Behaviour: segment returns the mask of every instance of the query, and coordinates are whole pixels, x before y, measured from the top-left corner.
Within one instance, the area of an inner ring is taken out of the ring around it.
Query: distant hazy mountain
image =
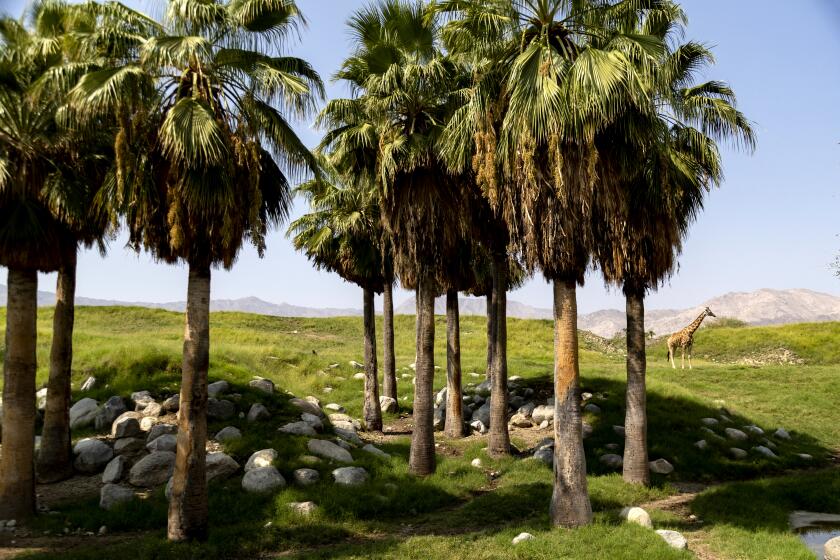
[[[779,290],[764,289],[751,292],[733,292],[709,300],[695,307],[681,310],[646,309],[646,328],[659,335],[676,331],[688,324],[707,306],[719,317],[736,318],[753,325],[779,324],[805,322],[840,321],[840,297],[803,289]],[[267,302],[255,297],[211,301],[211,311],[234,311],[276,316],[307,317],[359,316],[362,310],[349,308],[313,308]],[[624,311],[611,309],[580,315],[578,321],[579,328],[606,337],[611,337],[626,327]],[[78,297],[75,303],[79,306],[134,306],[180,311],[185,310],[185,302],[152,303],[146,302],[129,302]],[[508,313],[510,317],[530,319],[552,319],[551,309],[533,307],[519,302],[508,300]],[[486,298],[459,298],[461,315],[485,315]],[[410,298],[395,309],[396,314],[415,314],[415,298]],[[38,306],[54,305],[55,293],[38,292]],[[436,299],[435,314],[445,314],[445,297]],[[0,284],[0,306],[6,306],[6,287]]]

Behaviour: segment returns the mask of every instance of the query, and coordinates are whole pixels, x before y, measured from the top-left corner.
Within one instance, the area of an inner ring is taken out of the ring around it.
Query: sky
[[[793,3],[781,0],[684,0],[682,4],[690,19],[685,38],[711,45],[717,62],[704,78],[728,81],[738,95],[739,107],[754,124],[759,136],[757,150],[751,154],[724,149],[725,182],[710,194],[703,212],[689,233],[678,270],[671,280],[648,298],[648,308],[682,308],[695,306],[712,297],[737,290],[805,288],[840,295],[840,282],[830,265],[840,250],[840,74],[840,7],[835,0],[805,0]],[[361,290],[332,274],[316,271],[285,237],[285,226],[268,237],[266,257],[260,260],[253,249],[244,250],[232,271],[213,271],[212,298],[225,299],[255,296],[268,301],[314,307],[361,307]],[[87,250],[79,258],[77,295],[112,300],[162,302],[186,299],[187,268],[155,263],[150,256],[124,249],[124,236],[110,243],[106,258]],[[329,80],[350,48],[344,22],[363,0],[297,0],[309,23],[300,42],[288,51],[311,62],[328,84],[329,97],[347,96],[346,88]],[[595,272],[577,294],[580,313],[625,306],[620,291],[606,288]],[[508,298],[545,309],[551,307],[552,290],[540,275]],[[320,137],[307,121],[295,126],[307,145],[314,146]],[[21,15],[27,0],[0,0],[0,10],[15,16]],[[41,275],[39,289],[54,292],[56,275]],[[127,4],[148,11],[161,4],[145,0],[128,0]],[[293,217],[305,212],[305,202],[297,202]],[[402,291],[394,296],[397,304],[411,295]],[[6,270],[1,269],[0,282],[5,282]]]

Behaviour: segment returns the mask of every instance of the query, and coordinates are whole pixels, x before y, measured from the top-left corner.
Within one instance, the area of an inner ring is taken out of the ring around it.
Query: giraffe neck
[[[703,321],[706,316],[705,309],[692,323],[687,326],[685,330],[688,334],[692,335],[699,327]]]

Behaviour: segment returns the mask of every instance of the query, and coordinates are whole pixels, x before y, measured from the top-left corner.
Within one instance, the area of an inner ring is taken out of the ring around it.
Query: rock
[[[208,396],[212,398],[216,398],[221,395],[229,391],[230,387],[229,382],[222,380],[208,384]]]
[[[683,535],[678,532],[669,530],[658,530],[654,531],[672,548],[682,550],[687,548],[687,542]]]
[[[91,390],[95,387],[97,381],[94,376],[90,376],[81,384],[80,391],[87,392]]]
[[[492,390],[492,386],[491,381],[488,379],[475,386],[474,392],[475,394],[484,397],[489,397]]]
[[[389,454],[370,444],[367,444],[362,447],[362,450],[366,452],[374,455],[384,459],[390,459],[391,457]]]
[[[733,458],[738,460],[746,458],[748,454],[745,450],[738,448],[730,448],[729,451],[730,454]]]
[[[111,436],[117,439],[129,437],[136,437],[142,434],[139,421],[135,417],[122,415],[113,422],[111,430]]]
[[[673,465],[665,459],[661,458],[656,460],[649,462],[650,471],[656,474],[667,475],[673,473],[674,469]]]
[[[471,422],[480,421],[486,426],[490,425],[490,402],[486,402],[474,411],[472,415]]]
[[[347,363],[353,367],[357,369],[364,369],[364,364],[361,363],[355,360],[351,360]]]
[[[286,504],[294,513],[305,516],[309,516],[316,512],[318,508],[316,504],[310,500],[306,502],[293,502]]]
[[[759,427],[755,425],[747,425],[749,426],[744,426],[744,430],[751,433],[751,434],[759,436],[764,435],[764,430]]]
[[[719,435],[712,430],[706,427],[703,427],[699,429],[711,439],[722,443],[726,439]]]
[[[614,454],[603,454],[599,459],[600,462],[606,466],[612,468],[621,468],[623,465],[623,459],[620,455]]]
[[[311,403],[320,409],[321,405],[321,402],[317,397],[311,395],[304,397],[304,401],[305,400]]]
[[[554,406],[542,405],[535,407],[532,413],[531,417],[534,423],[541,423],[546,420],[552,422],[554,418]]]
[[[311,402],[304,399],[297,398],[293,398],[288,402],[292,405],[298,408],[302,412],[306,412],[323,418],[324,415],[320,408]]]
[[[380,406],[382,413],[389,413],[393,414],[398,412],[399,408],[398,402],[394,399],[383,395],[379,397]]]
[[[613,425],[612,427],[615,434],[621,437],[625,437],[625,427],[621,425]]]
[[[440,406],[447,401],[448,388],[444,387],[439,391],[435,395],[434,402],[435,406]]]
[[[74,404],[70,409],[69,414],[70,428],[75,429],[87,427],[93,424],[98,410],[98,405],[97,401],[91,398],[83,398]]]
[[[142,411],[144,417],[158,417],[162,414],[163,410],[162,405],[154,401],[151,401],[146,404]]]
[[[616,451],[620,449],[620,445],[617,443],[609,443],[605,445],[605,448],[610,451]]]
[[[111,446],[97,439],[87,438],[81,440],[74,446],[73,451],[75,455],[74,468],[79,472],[91,474],[102,471],[114,456],[114,451]]]
[[[808,461],[809,461],[813,460],[813,456],[809,454],[804,453],[800,453],[796,456],[803,460]]]
[[[779,457],[769,448],[765,446],[761,445],[760,446],[756,446],[751,449],[756,452],[765,457],[774,459]]]
[[[701,423],[709,427],[717,426],[719,423],[718,419],[710,417],[706,417],[708,418],[703,418],[701,419]]]
[[[773,434],[776,438],[784,440],[790,440],[791,438],[790,434],[783,428],[779,428]]]
[[[303,436],[308,436],[313,437],[317,435],[317,433],[313,427],[308,423],[304,421],[298,421],[296,422],[288,423],[278,429],[278,431],[289,434]]]
[[[102,482],[105,484],[112,484],[121,481],[124,477],[128,468],[128,460],[123,456],[116,456],[106,466],[102,476]]]
[[[277,459],[278,455],[277,451],[273,449],[263,449],[252,454],[247,461],[244,469],[246,472],[258,468],[272,466],[274,461]]]
[[[763,438],[762,441],[763,445],[764,445],[774,451],[778,450],[778,446],[772,441],[767,438]]]
[[[620,514],[621,518],[630,523],[634,523],[643,527],[651,529],[654,528],[649,514],[645,510],[639,507],[626,507],[622,509]]]
[[[145,390],[132,393],[130,399],[135,406],[135,411],[142,411],[149,403],[154,401],[149,391]]]
[[[593,394],[590,392],[582,392],[581,395],[581,399],[582,401],[586,401],[591,399],[593,398]]]
[[[825,560],[840,560],[840,537],[835,537],[826,542],[824,546],[824,556]]]
[[[366,376],[365,377],[365,373],[361,372],[357,373],[355,373],[352,377],[352,379],[357,380],[364,380]]]
[[[107,526],[103,526],[105,525],[101,526],[100,527],[97,534],[99,535],[97,536],[104,536],[106,535],[108,531]]]
[[[114,484],[105,484],[100,491],[100,508],[107,510],[110,510],[120,504],[128,502],[135,498],[134,490],[128,487]]]
[[[366,470],[360,467],[342,467],[331,471],[336,484],[344,486],[358,486],[367,482],[369,476]]]
[[[592,414],[596,414],[597,415],[602,413],[601,408],[597,405],[593,403],[589,403],[584,406],[584,411]]]
[[[147,416],[140,419],[140,426],[141,430],[147,432],[151,430],[151,428],[158,424],[160,421],[159,417],[151,416]]]
[[[312,439],[307,443],[307,447],[310,452],[320,457],[341,462],[349,463],[353,461],[352,455],[348,451],[333,443],[325,440]]]
[[[245,473],[241,483],[244,490],[250,493],[270,493],[283,488],[286,486],[286,481],[276,468],[272,466],[266,466],[253,469]]]
[[[589,437],[593,434],[594,430],[594,428],[588,423],[584,421],[581,426],[582,430],[582,435],[583,439],[585,439]]]
[[[342,406],[336,403],[329,403],[323,408],[336,412],[343,413],[345,412],[345,408]]]
[[[159,423],[149,429],[147,437],[146,442],[150,443],[159,437],[166,435],[177,435],[178,429],[176,425],[164,423]]]
[[[223,443],[236,440],[241,439],[242,435],[241,431],[237,428],[233,426],[227,426],[221,430],[216,434],[214,439],[219,442]]]
[[[532,457],[539,460],[549,466],[553,466],[554,452],[553,447],[544,447],[537,449],[537,450]]]
[[[166,399],[162,404],[162,408],[165,413],[177,413],[180,407],[180,395],[176,394]]]
[[[273,394],[275,387],[274,383],[270,380],[262,378],[258,378],[253,380],[249,382],[249,387],[267,394]]]
[[[300,468],[293,471],[293,476],[295,483],[301,486],[309,486],[317,483],[320,479],[320,474],[317,470],[309,468]]]
[[[696,442],[695,441],[694,446],[700,450],[704,450],[708,449],[708,444],[706,440],[700,440]]]
[[[535,403],[529,402],[519,407],[516,414],[520,414],[526,418],[532,418],[532,415],[536,407]]]
[[[235,416],[236,410],[234,403],[228,400],[218,400],[214,398],[209,398],[207,404],[207,414],[208,418],[216,420],[226,420]]]
[[[36,393],[36,408],[40,411],[44,411],[46,407],[47,399],[47,395],[48,391],[47,388],[41,388]]]
[[[94,422],[95,429],[98,431],[109,429],[117,419],[128,410],[123,399],[119,396],[111,396],[99,410],[96,415]]]
[[[146,451],[146,441],[141,438],[124,438],[114,441],[114,453],[117,455],[133,456]]]
[[[301,420],[305,422],[311,426],[314,430],[319,431],[323,430],[323,421],[319,416],[304,412],[301,415]]]
[[[133,486],[144,487],[153,487],[165,484],[173,472],[176,455],[172,452],[163,451],[152,453],[143,458],[132,467],[129,474],[129,481]]]
[[[471,428],[476,431],[480,434],[485,434],[488,430],[484,423],[481,420],[471,421],[470,426]]]
[[[510,420],[510,424],[516,427],[523,428],[527,428],[533,426],[532,420],[522,414],[518,413],[512,416]]]
[[[526,532],[523,532],[518,535],[512,539],[512,545],[516,545],[522,542],[531,540],[535,539],[534,535]]]
[[[359,437],[355,430],[355,429],[344,428],[334,427],[334,431],[336,435],[340,438],[357,446],[364,445],[364,443]]]
[[[483,464],[480,458],[476,458],[471,461],[471,466],[472,466],[476,468],[482,468]]]
[[[211,452],[206,455],[206,477],[208,482],[215,480],[228,478],[239,470],[239,464],[232,458],[228,455],[222,452]]]
[[[445,419],[446,413],[445,408],[439,407],[435,407],[433,413],[433,429],[436,431],[443,431],[445,427]]]
[[[740,430],[733,428],[726,428],[725,432],[728,438],[735,441],[746,441],[748,438],[747,434]]]
[[[329,415],[330,424],[341,428],[359,430],[362,426],[360,421],[349,416],[349,415],[341,413],[333,413]]]
[[[163,451],[176,452],[177,446],[177,436],[172,434],[166,434],[156,438],[147,444],[146,447],[150,452]]]
[[[263,404],[256,403],[251,406],[247,415],[247,421],[252,423],[268,419],[272,416],[269,411]]]

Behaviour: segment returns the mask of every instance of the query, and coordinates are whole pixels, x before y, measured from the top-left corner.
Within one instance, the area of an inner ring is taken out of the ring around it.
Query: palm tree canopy
[[[263,255],[267,228],[286,219],[291,205],[290,176],[298,177],[316,169],[315,159],[290,126],[285,116],[306,117],[324,95],[321,79],[308,62],[274,52],[275,45],[283,48],[305,22],[294,0],[231,0],[227,1],[176,0],[169,3],[164,21],[127,38],[110,66],[86,74],[70,94],[76,110],[87,115],[107,113],[118,123],[115,178],[107,194],[124,211],[132,246],[147,248],[160,260],[231,266],[245,238]],[[99,22],[109,35],[121,36],[122,22],[103,16]]]

